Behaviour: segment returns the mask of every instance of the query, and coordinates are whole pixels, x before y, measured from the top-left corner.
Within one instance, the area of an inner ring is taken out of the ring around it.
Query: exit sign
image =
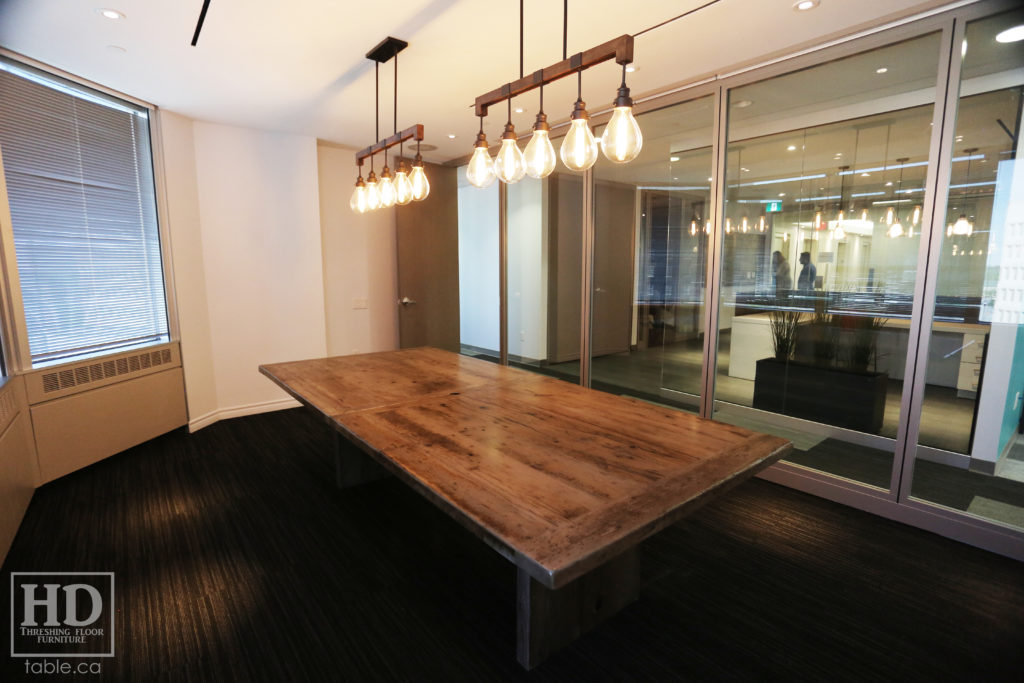
[[[765,204],[765,209],[766,213],[776,212],[780,212],[782,209],[782,201],[770,201]]]

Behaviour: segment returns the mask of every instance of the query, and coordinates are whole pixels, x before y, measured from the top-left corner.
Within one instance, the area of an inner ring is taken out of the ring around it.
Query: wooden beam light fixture
[[[419,143],[424,139],[424,126],[418,123],[401,131],[397,129],[398,76],[398,53],[408,46],[408,42],[389,36],[365,55],[375,62],[375,130],[377,142],[356,152],[356,160],[359,173],[350,202],[350,209],[362,213],[382,207],[386,208],[424,199],[429,194],[430,186],[425,174],[422,158],[419,152]],[[394,107],[393,134],[381,140],[379,129],[379,65],[395,58],[394,79]],[[416,140],[417,150],[411,171],[406,168],[405,159],[401,158],[402,146],[407,140]],[[387,164],[387,150],[400,145],[400,156],[396,170],[393,176]],[[378,180],[373,167],[374,156],[378,153],[384,153],[384,167]],[[362,176],[362,167],[366,158],[370,158],[371,170],[365,182]]]
[[[585,103],[582,98],[582,71],[611,59],[622,66],[622,82],[615,101],[613,114],[602,135],[600,146],[607,158],[616,163],[626,163],[636,158],[642,147],[642,132],[632,112],[633,103],[625,81],[626,65],[633,62],[633,36],[626,34],[580,53],[567,57],[568,0],[564,1],[563,44],[563,60],[524,76],[523,71],[523,0],[520,0],[520,78],[475,98],[475,113],[480,119],[480,128],[467,172],[467,180],[476,187],[487,187],[497,178],[509,184],[516,182],[526,175],[537,178],[545,177],[553,172],[555,164],[554,150],[550,140],[550,128],[543,107],[543,86],[576,73],[578,81],[578,96],[572,111],[570,127],[561,145],[560,156],[564,165],[572,171],[585,171],[596,163],[599,145],[591,129]],[[540,105],[532,136],[524,154],[519,151],[511,116],[511,98],[535,89],[540,89]],[[501,147],[495,159],[491,159],[482,123],[490,106],[508,101],[508,118],[502,137]]]

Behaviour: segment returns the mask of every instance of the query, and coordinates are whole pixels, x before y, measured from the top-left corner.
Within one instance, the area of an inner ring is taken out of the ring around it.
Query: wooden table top
[[[432,348],[415,349],[264,365],[259,370],[327,421],[358,446],[548,588],[558,588],[598,566],[779,459],[792,447],[788,441],[636,400],[580,387],[560,380]]]

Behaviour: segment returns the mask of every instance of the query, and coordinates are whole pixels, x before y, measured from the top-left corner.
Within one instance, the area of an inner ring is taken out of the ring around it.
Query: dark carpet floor
[[[503,681],[832,680],[1024,681],[1024,564],[756,479],[649,540],[643,547],[643,587],[639,601],[528,675],[515,662],[515,573],[511,565],[392,478],[345,492],[335,489],[327,428],[298,410],[224,421],[191,435],[179,430],[39,488],[2,570],[8,586],[10,571],[116,571],[117,585],[116,656],[103,662],[102,680],[149,681]],[[60,677],[25,676],[23,662],[4,657],[0,680],[48,680]],[[1,614],[10,614],[5,589]]]

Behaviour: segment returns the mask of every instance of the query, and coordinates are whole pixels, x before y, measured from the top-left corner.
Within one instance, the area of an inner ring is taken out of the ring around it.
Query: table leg
[[[517,584],[517,660],[527,671],[540,664],[556,651],[595,627],[606,619],[637,599],[639,592],[639,549],[635,547],[557,590],[548,589],[531,577],[522,568],[518,569]]]
[[[336,480],[339,488],[347,488],[374,481],[390,476],[389,472],[369,456],[340,434],[335,432],[334,454],[336,466]]]

